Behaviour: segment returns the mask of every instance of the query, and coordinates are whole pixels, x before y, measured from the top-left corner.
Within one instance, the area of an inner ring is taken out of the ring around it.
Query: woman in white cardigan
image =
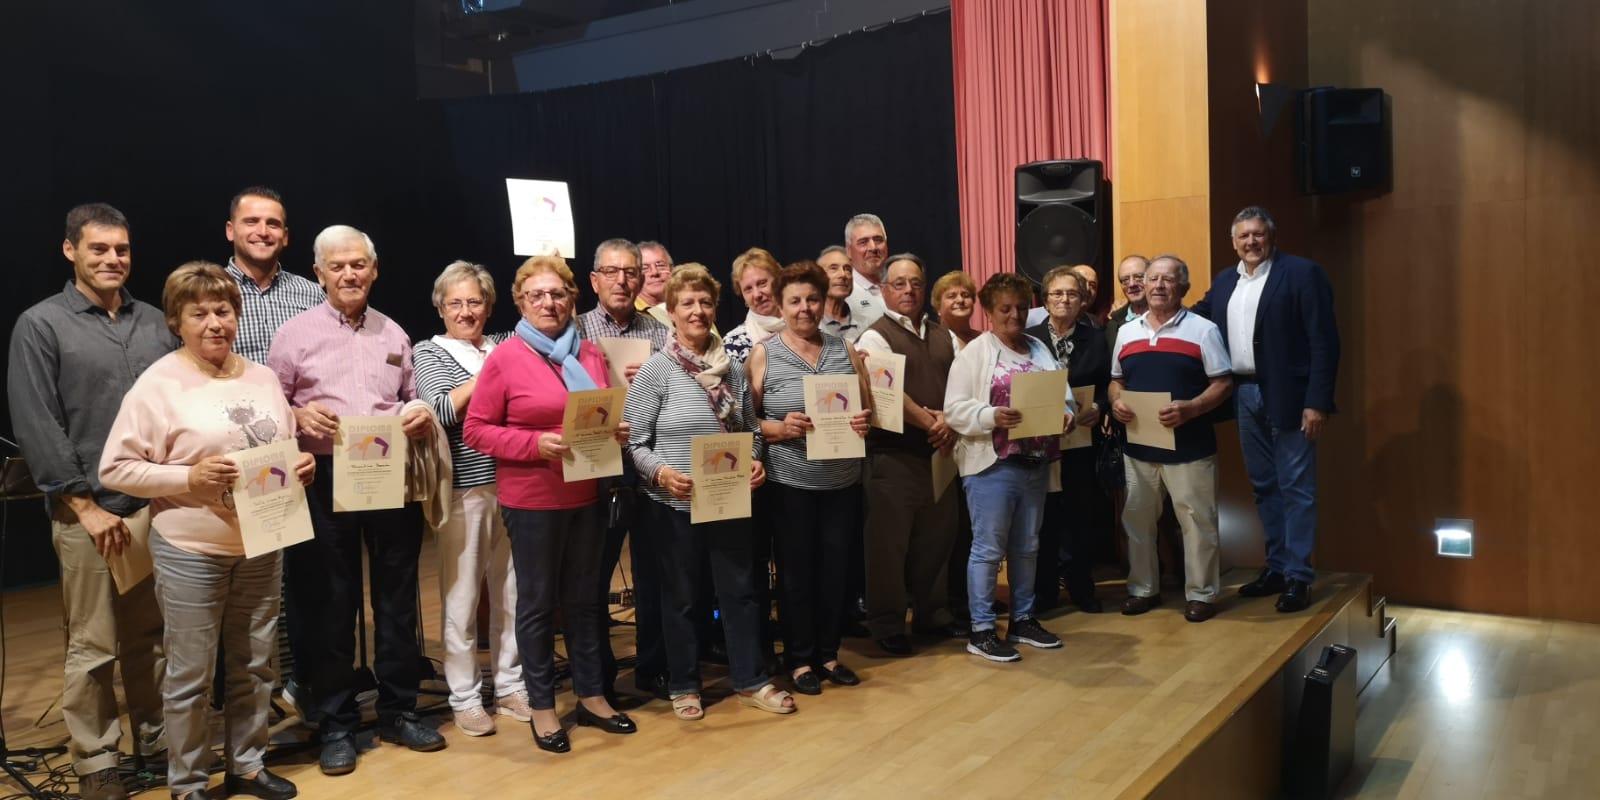
[[[1041,648],[1059,648],[1062,641],[1032,617],[1038,537],[1052,462],[1059,459],[1059,435],[1012,439],[1008,432],[1022,422],[1022,413],[1010,406],[1012,375],[1060,368],[1047,345],[1023,332],[1034,290],[1027,280],[1013,273],[1001,273],[990,278],[979,292],[979,300],[991,320],[992,330],[977,337],[957,354],[948,379],[944,410],[948,425],[960,435],[954,455],[971,515],[973,541],[967,567],[968,600],[972,627],[967,651],[992,661],[1020,661],[1013,641]],[[1006,640],[999,639],[993,607],[1000,561],[1007,561],[1007,576],[1011,591],[1011,618]],[[1072,430],[1075,407],[1069,391],[1064,398],[1061,432]]]

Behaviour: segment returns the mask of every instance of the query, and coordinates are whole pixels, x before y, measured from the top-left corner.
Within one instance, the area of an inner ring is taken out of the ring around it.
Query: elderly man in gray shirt
[[[60,562],[64,611],[69,623],[62,706],[70,738],[70,752],[83,800],[117,800],[128,796],[119,776],[121,729],[113,683],[113,666],[118,660],[140,756],[164,750],[160,682],[166,665],[162,648],[162,620],[149,576],[119,594],[107,562],[127,560],[131,548],[142,548],[151,523],[146,501],[105,489],[96,470],[121,397],[150,364],[175,349],[177,341],[158,309],[133,299],[125,287],[130,265],[128,221],[117,209],[99,203],[75,207],[67,216],[63,254],[74,265],[74,276],[60,293],[29,308],[17,319],[9,348],[8,393],[14,426],[25,458],[51,513],[53,543]]]

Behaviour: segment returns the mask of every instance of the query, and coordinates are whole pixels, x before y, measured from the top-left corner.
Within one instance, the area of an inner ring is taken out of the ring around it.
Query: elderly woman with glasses
[[[563,441],[562,423],[569,393],[609,386],[608,370],[598,346],[580,338],[572,316],[578,293],[573,276],[562,258],[534,257],[525,262],[514,277],[513,290],[522,315],[512,338],[486,358],[463,425],[466,445],[495,458],[497,495],[509,534],[517,587],[516,633],[531,710],[531,731],[540,750],[567,753],[571,745],[555,711],[554,616],[560,606],[577,701],[576,723],[619,735],[637,732],[634,722],[607,702],[599,650],[600,606],[594,587],[600,580],[605,521],[596,479],[567,481],[563,474],[563,456],[571,450]],[[629,427],[624,422],[615,434],[619,443],[627,441]]]
[[[640,368],[629,389],[623,416],[631,424],[630,454],[652,500],[665,508],[656,531],[663,582],[663,625],[669,672],[668,688],[675,716],[690,721],[703,719],[702,686],[698,663],[699,641],[694,610],[703,566],[708,558],[726,640],[731,680],[741,703],[783,715],[795,711],[794,699],[768,680],[761,650],[762,625],[755,586],[767,576],[755,570],[754,535],[750,518],[692,523],[690,502],[694,486],[691,476],[692,438],[702,435],[761,431],[742,364],[731,356],[711,327],[720,285],[703,267],[685,265],[670,277],[665,300],[675,327],[673,340]],[[752,436],[752,490],[765,482],[762,436]]]
[[[272,370],[232,353],[241,307],[239,285],[218,265],[194,261],[178,268],[167,279],[163,295],[167,324],[182,340],[181,348],[150,365],[124,397],[98,465],[103,484],[110,489],[154,500],[150,542],[157,596],[165,624],[166,673],[162,686],[168,754],[168,782],[174,798],[205,798],[213,755],[209,700],[219,645],[225,654],[225,791],[281,800],[296,796],[296,786],[265,769],[283,554],[278,549],[247,558],[232,495],[241,470],[229,453],[294,438],[295,419]],[[304,485],[312,482],[316,464],[312,455],[300,452],[292,465],[293,477]]]
[[[1011,641],[1043,648],[1061,648],[1061,641],[1033,617],[1035,565],[1051,462],[1058,460],[1060,434],[1072,430],[1075,408],[1069,391],[1064,396],[1060,428],[1051,425],[1051,434],[1013,439],[1008,432],[1023,422],[1023,412],[1011,406],[1013,379],[1017,375],[1061,368],[1047,345],[1024,332],[1023,321],[1033,300],[1033,289],[1026,279],[1013,273],[1001,273],[990,277],[978,295],[993,327],[957,354],[948,379],[944,409],[949,426],[959,435],[955,458],[971,514],[973,541],[968,563],[968,601],[971,623],[968,651],[990,661],[1013,662],[1021,659]],[[1000,561],[1005,560],[1011,594],[1011,620],[1005,641],[995,631],[994,596]]]
[[[1036,581],[1035,611],[1044,613],[1059,605],[1061,561],[1066,560],[1066,587],[1071,600],[1081,610],[1097,614],[1103,608],[1096,597],[1091,572],[1094,545],[1109,534],[1110,506],[1095,477],[1096,447],[1081,447],[1062,451],[1059,467],[1059,487],[1048,494],[1039,538],[1040,552]],[[1068,371],[1071,388],[1092,388],[1094,403],[1078,408],[1077,425],[1097,432],[1103,412],[1109,408],[1110,355],[1103,332],[1087,321],[1090,288],[1077,267],[1057,266],[1043,277],[1048,321],[1027,330],[1028,335],[1048,344],[1059,365]]]
[[[486,359],[510,334],[484,334],[496,297],[494,282],[486,268],[461,260],[448,265],[433,283],[432,300],[446,331],[414,345],[413,357],[417,396],[432,408],[447,433],[454,472],[449,518],[437,531],[445,680],[450,688],[449,702],[458,728],[471,737],[495,733],[494,716],[485,709],[482,696],[483,679],[477,664],[476,621],[481,584],[488,580],[489,650],[495,696],[494,712],[526,723],[531,717],[515,635],[516,576],[511,566],[510,544],[496,496],[494,459],[469,447],[463,439],[462,424]]]

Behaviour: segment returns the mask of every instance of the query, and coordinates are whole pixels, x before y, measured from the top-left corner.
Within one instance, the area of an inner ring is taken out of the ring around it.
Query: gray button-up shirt
[[[16,321],[9,348],[8,395],[13,425],[28,466],[40,490],[47,494],[53,511],[60,494],[89,494],[105,510],[125,517],[143,507],[148,501],[108,490],[99,481],[98,466],[106,438],[120,407],[122,397],[146,368],[178,346],[159,309],[136,300],[123,288],[120,308],[115,318],[91,302],[69,280],[62,292],[29,308]]]

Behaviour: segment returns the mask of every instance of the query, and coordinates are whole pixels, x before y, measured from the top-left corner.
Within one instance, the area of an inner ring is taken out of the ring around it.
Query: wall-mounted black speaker
[[[1109,205],[1103,177],[1103,163],[1096,160],[1056,160],[1035,162],[1019,166],[1015,171],[1016,219],[1016,270],[1038,284],[1049,270],[1060,265],[1090,264],[1103,275],[1106,271],[1102,255]]]
[[[1388,188],[1390,184],[1390,143],[1385,97],[1382,89],[1352,89],[1318,88],[1306,91],[1300,96],[1298,170],[1303,194],[1319,194]]]

